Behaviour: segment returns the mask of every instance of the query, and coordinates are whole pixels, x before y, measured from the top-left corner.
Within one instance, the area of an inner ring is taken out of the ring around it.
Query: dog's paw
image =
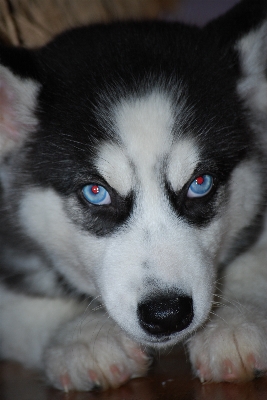
[[[139,346],[128,338],[121,332],[113,327],[104,326],[97,334],[91,332],[87,329],[88,333],[87,338],[84,331],[81,336],[74,334],[72,339],[67,335],[61,334],[54,343],[47,348],[44,356],[45,372],[50,383],[55,387],[66,392],[73,390],[80,390],[84,391],[95,390],[104,390],[110,387],[116,388],[133,378],[146,375],[150,363],[150,359]]]
[[[191,362],[196,375],[200,378],[201,382],[213,381],[218,382],[224,381],[229,382],[237,382],[250,380],[255,377],[264,375],[267,370],[267,320],[266,316],[260,315],[257,310],[249,309],[243,309],[225,308],[218,311],[218,316],[212,321],[207,324],[203,331],[199,332],[189,340],[188,345]]]

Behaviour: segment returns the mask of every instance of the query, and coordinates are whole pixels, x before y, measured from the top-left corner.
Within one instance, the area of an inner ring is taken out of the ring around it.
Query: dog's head
[[[184,337],[201,325],[207,317],[212,305],[218,265],[226,263],[253,238],[250,228],[258,223],[264,189],[264,183],[258,143],[267,105],[267,91],[257,97],[258,90],[265,84],[265,44],[266,26],[262,23],[240,33],[233,33],[231,40],[222,32],[221,23],[219,31],[214,38],[215,24],[202,30],[173,24],[158,23],[120,24],[79,29],[64,34],[43,49],[20,55],[32,62],[29,77],[26,66],[21,72],[8,54],[17,50],[3,50],[4,65],[0,71],[1,93],[2,186],[5,204],[11,204],[15,225],[38,244],[50,259],[56,271],[80,292],[100,296],[110,316],[135,339],[144,343],[168,343]],[[256,64],[261,71],[255,75]],[[251,47],[255,51],[251,60]]]

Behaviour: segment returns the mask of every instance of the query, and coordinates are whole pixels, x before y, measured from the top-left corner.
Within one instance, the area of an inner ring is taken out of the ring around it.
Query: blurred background
[[[241,0],[181,0],[180,2],[178,1],[176,5],[174,3],[174,8],[170,12],[166,14],[166,18],[173,20],[177,20],[189,23],[198,24],[196,25],[202,26],[210,20],[225,12],[229,9],[235,4],[236,4]]]
[[[6,44],[21,45],[27,47],[36,47],[44,44],[61,31],[71,27],[82,25],[89,23],[106,22],[117,20],[133,19],[137,20],[142,19],[153,19],[158,18],[172,21],[175,20],[192,23],[202,26],[208,21],[224,12],[238,2],[237,0],[0,0],[0,41]]]

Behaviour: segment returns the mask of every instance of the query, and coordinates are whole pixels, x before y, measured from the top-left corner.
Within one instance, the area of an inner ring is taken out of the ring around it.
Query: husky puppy
[[[149,349],[165,347],[186,339],[194,372],[203,381],[238,381],[251,379],[267,372],[267,231],[266,227],[267,79],[267,3],[260,0],[256,2],[245,0],[223,17],[201,29],[176,23],[154,22],[97,25],[68,31],[43,48],[35,50],[2,47],[0,53],[0,130],[1,188],[0,351],[2,359],[13,359],[33,367],[42,368],[51,384],[63,390],[91,390],[97,388],[117,387],[131,378],[145,375],[150,364]]]

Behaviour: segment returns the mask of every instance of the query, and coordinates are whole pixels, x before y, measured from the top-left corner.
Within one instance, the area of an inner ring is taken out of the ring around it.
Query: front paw
[[[44,356],[45,370],[48,379],[53,386],[66,392],[70,390],[80,390],[84,391],[95,390],[104,390],[110,387],[118,387],[128,381],[129,379],[146,375],[150,363],[150,359],[141,349],[138,345],[129,339],[117,328],[103,325],[98,334],[90,332],[88,328],[87,336],[84,331],[81,336],[73,334],[73,341],[61,334],[54,343],[47,348]]]
[[[188,345],[191,362],[196,375],[200,378],[201,382],[210,381],[220,382],[222,381],[233,382],[248,381],[255,377],[264,375],[267,370],[267,320],[266,315],[261,315],[257,309],[247,308],[225,308],[217,311],[218,316],[213,320],[207,324],[205,328],[190,339]]]

